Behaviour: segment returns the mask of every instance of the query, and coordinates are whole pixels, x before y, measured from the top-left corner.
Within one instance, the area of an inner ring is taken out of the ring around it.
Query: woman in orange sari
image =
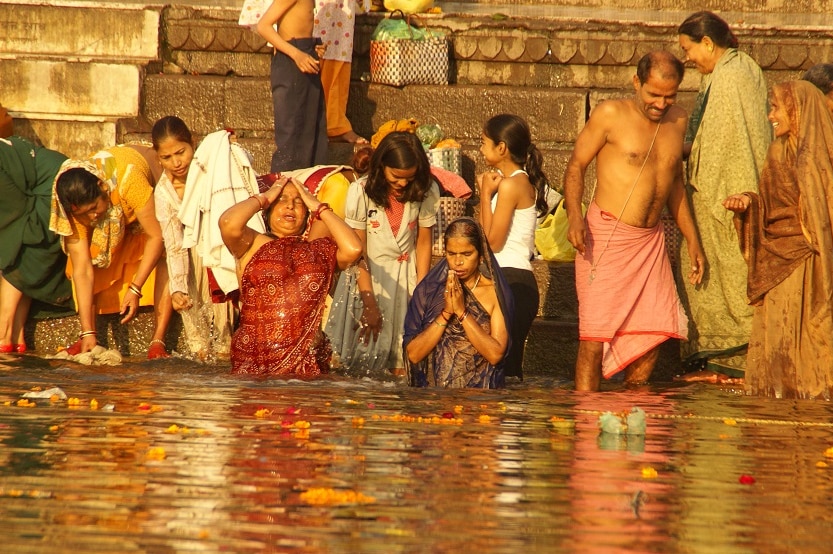
[[[240,321],[231,343],[232,372],[238,374],[315,376],[328,371],[332,349],[321,328],[326,299],[337,268],[343,269],[356,262],[362,254],[362,243],[357,234],[325,203],[320,202],[305,186],[282,176],[267,190],[229,208],[220,218],[220,229],[224,243],[236,258],[240,285]],[[258,233],[246,223],[261,210],[266,220],[267,234]]]
[[[148,351],[148,358],[167,357],[164,338],[171,315],[168,296],[167,307],[155,297],[152,275],[164,250],[160,225],[156,218],[152,190],[153,173],[144,153],[144,146],[114,146],[98,152],[89,160],[66,160],[56,176],[51,203],[50,229],[60,236],[62,247],[69,257],[67,275],[72,279],[81,326],[80,338],[67,350],[74,355],[90,351],[97,345],[96,314],[122,314],[121,323],[126,323],[135,317],[140,305],[156,305],[156,324]]]

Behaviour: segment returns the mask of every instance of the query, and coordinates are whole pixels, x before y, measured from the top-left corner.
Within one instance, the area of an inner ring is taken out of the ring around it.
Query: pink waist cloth
[[[594,201],[589,207],[586,216],[585,255],[577,255],[575,262],[576,286],[579,303],[579,340],[605,342],[602,366],[603,376],[609,378],[669,338],[687,339],[688,321],[679,298],[666,249],[662,222],[651,228],[636,227],[620,222],[617,226],[615,215],[602,211]],[[596,265],[592,282],[591,277],[594,260]]]

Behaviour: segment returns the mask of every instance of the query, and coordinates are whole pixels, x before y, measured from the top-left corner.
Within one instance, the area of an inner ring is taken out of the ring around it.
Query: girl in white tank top
[[[547,177],[542,170],[543,156],[532,140],[528,125],[521,117],[510,114],[500,114],[487,121],[482,132],[480,150],[486,162],[493,170],[478,176],[477,181],[480,198],[480,220],[487,238],[513,292],[515,304],[515,315],[510,327],[512,343],[506,361],[505,374],[522,378],[523,350],[527,334],[538,311],[539,293],[530,262],[534,254],[534,235],[538,216],[547,212],[546,194],[549,186]]]

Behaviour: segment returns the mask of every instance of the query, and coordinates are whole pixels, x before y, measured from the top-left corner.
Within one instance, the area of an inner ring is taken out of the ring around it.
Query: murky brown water
[[[828,552],[833,478],[831,407],[829,403],[748,398],[713,386],[661,387],[640,391],[578,394],[540,374],[503,391],[416,391],[399,384],[342,378],[305,382],[294,380],[255,381],[227,376],[225,367],[205,367],[178,361],[127,364],[117,368],[72,367],[29,358],[0,370],[0,533],[3,552],[378,552],[382,553],[539,552]],[[639,405],[650,415],[645,437],[599,434],[598,411],[625,411]],[[65,401],[36,400],[31,408],[16,404],[24,392],[58,386],[71,398]],[[553,415],[567,420],[553,426]]]

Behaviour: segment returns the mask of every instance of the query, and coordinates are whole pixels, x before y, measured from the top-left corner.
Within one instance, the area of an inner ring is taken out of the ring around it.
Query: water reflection
[[[830,404],[818,402],[762,400],[704,385],[576,394],[542,374],[503,391],[439,391],[410,389],[401,384],[339,377],[312,382],[231,378],[225,368],[179,361],[134,363],[116,368],[69,367],[27,357],[24,363],[12,359],[0,373],[0,518],[4,533],[3,552],[61,551],[236,552],[674,552],[827,551],[818,538],[830,526],[829,499],[831,475],[825,451],[833,445]],[[624,412],[637,405],[649,414],[646,436],[600,436],[597,423],[601,411]],[[33,387],[60,387],[73,401],[37,400],[32,408],[17,403]],[[303,494],[315,488],[324,491],[324,504],[312,504]],[[90,408],[90,400],[114,405],[114,411]],[[362,501],[343,503],[348,494],[361,495]],[[755,484],[740,484],[742,474],[754,478]],[[553,426],[551,417],[560,416],[563,425]]]

